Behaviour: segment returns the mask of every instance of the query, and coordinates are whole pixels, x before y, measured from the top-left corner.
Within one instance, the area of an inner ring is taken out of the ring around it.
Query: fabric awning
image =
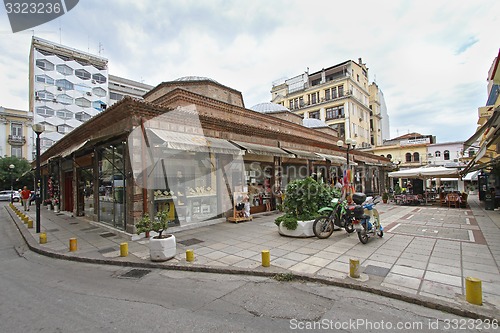
[[[60,156],[63,158],[65,158],[69,156],[73,153],[77,151],[86,144],[90,140],[87,140],[77,145],[72,146],[62,152],[61,152]]]
[[[249,143],[231,140],[230,142],[242,147],[249,154],[261,155],[272,156],[287,157],[292,158],[295,156],[287,152],[279,148],[280,147],[267,146],[253,143]]]
[[[315,153],[306,151],[293,149],[285,148],[284,147],[285,150],[290,152],[290,153],[294,154],[296,158],[298,158],[310,160],[320,160],[324,161],[326,159],[323,157],[319,156]]]
[[[148,135],[149,142],[156,148],[167,148],[175,150],[179,150],[195,152],[207,152],[236,155],[244,155],[243,151],[226,140],[198,135],[157,129],[150,129],[147,131],[153,135]]]
[[[316,154],[325,159],[328,160],[332,163],[340,165],[346,164],[347,160],[346,158],[339,156],[332,155],[320,153],[316,153]]]
[[[463,178],[464,181],[476,181],[478,180],[478,176],[480,172],[481,171],[474,171],[476,172],[471,172],[467,174]]]

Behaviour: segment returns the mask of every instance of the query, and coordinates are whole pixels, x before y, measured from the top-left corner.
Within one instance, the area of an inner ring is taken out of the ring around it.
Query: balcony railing
[[[25,136],[11,135],[9,135],[8,139],[8,143],[11,144],[24,145],[26,142]]]

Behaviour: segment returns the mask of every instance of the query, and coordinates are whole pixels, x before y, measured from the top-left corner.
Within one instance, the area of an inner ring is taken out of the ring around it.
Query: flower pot
[[[313,237],[314,235],[313,228],[314,220],[311,220],[307,221],[300,221],[296,222],[298,223],[296,230],[290,230],[283,226],[283,223],[280,223],[279,229],[279,233],[284,236],[294,237],[301,238]]]
[[[175,236],[171,234],[164,235],[165,238],[159,239],[154,236],[150,238],[149,246],[150,248],[150,257],[152,261],[164,261],[168,260],[172,258],[176,255],[176,240]]]
[[[59,205],[54,205],[54,212],[57,213],[59,212]]]

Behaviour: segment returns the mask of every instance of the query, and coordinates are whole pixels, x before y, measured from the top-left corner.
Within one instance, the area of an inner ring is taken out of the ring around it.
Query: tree
[[[0,157],[0,189],[10,189],[11,185],[11,175],[12,177],[14,189],[22,188],[23,186],[27,186],[28,188],[33,189],[33,175],[33,171],[30,171],[32,167],[30,163],[26,159],[22,159],[13,156],[9,157]],[[12,170],[8,167],[12,164],[14,165],[14,169]]]

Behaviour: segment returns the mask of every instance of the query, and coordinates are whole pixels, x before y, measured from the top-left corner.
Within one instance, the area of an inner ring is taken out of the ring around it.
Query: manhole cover
[[[114,251],[118,251],[118,250],[112,247],[108,247],[110,248],[104,248],[97,251],[102,254],[109,253]]]
[[[185,246],[190,246],[201,243],[204,241],[194,238],[190,239],[189,239],[177,242]]]
[[[139,279],[143,277],[151,272],[151,270],[141,269],[131,269],[131,270],[125,273],[118,276],[118,277],[123,278],[128,278]]]
[[[365,269],[364,272],[365,274],[374,275],[382,277],[386,277],[390,270],[390,269],[382,267],[372,265],[368,265]]]
[[[99,234],[100,236],[106,238],[115,236],[117,235],[111,232],[108,232],[106,233]]]
[[[471,239],[469,231],[466,229],[452,228],[438,227],[440,226],[418,225],[403,224],[391,229],[390,233],[404,234],[408,235],[447,239],[467,241],[474,241]]]

